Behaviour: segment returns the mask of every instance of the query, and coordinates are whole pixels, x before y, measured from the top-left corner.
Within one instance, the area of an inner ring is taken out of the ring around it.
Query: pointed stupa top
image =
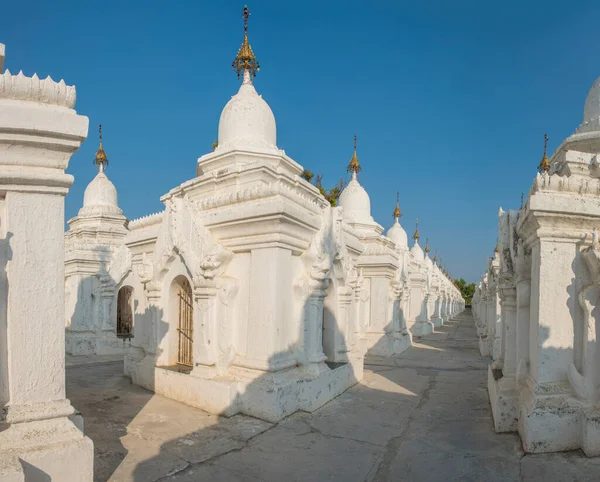
[[[547,147],[548,135],[544,133],[544,148],[543,157],[538,167],[538,171],[541,173],[547,172],[550,168],[550,164],[547,155]]]
[[[416,230],[414,234],[413,235],[413,239],[416,241],[414,242],[418,242],[418,241],[420,237],[418,230],[418,218],[416,221]]]
[[[399,207],[399,192],[397,192],[397,199],[396,206],[393,213],[393,217],[397,219],[401,217],[402,215],[401,211]]]
[[[428,245],[428,238],[426,238],[426,245],[424,249],[425,254],[430,252],[430,249]]]
[[[437,263],[437,258],[438,260],[437,255],[437,253],[434,254],[433,262],[436,263]]]
[[[100,123],[99,128],[99,148],[96,154],[94,161],[93,161],[97,168],[99,172],[104,172],[109,162],[106,154],[103,148],[102,126]]]
[[[358,136],[354,135],[354,148],[353,155],[351,159],[347,168],[347,172],[348,171],[353,173],[352,177],[355,178],[357,173],[361,171],[362,169],[361,167],[358,159],[356,150],[357,146],[357,137]]]
[[[102,125],[99,126],[100,143],[94,161],[98,171],[93,180],[89,183],[84,192],[83,206],[79,212],[79,216],[114,215],[121,215],[122,211],[118,206],[118,198],[116,188],[108,178],[105,173],[106,166],[109,161],[103,148],[102,139]]]
[[[215,151],[238,150],[277,150],[276,137],[276,123],[274,115],[266,101],[258,94],[252,82],[252,78],[260,68],[248,42],[247,25],[247,19],[250,14],[245,6],[243,15],[244,21],[244,40],[234,61],[232,67],[243,80],[238,92],[227,103],[221,113],[218,129],[218,137],[215,147]]]
[[[494,253],[499,253],[499,247],[497,243],[495,247]]]
[[[250,13],[246,5],[243,10],[244,28],[244,36],[242,44],[232,64],[232,69],[236,71],[238,78],[247,71],[250,77],[256,77],[256,72],[260,70],[260,66],[252,49],[248,41],[248,20]]]
[[[386,235],[395,243],[397,249],[404,250],[408,249],[408,238],[406,233],[399,223],[399,219],[402,215],[399,206],[399,193],[397,193],[397,202],[393,214],[395,221],[391,228],[388,231]]]

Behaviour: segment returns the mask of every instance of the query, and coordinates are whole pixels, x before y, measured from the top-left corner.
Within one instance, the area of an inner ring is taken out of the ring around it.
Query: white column
[[[2,272],[3,281],[0,296],[6,309],[0,313],[0,364],[4,368],[0,373],[0,480],[57,480],[92,481],[93,445],[69,418],[75,411],[65,396],[64,199],[74,178],[64,172],[72,155],[87,136],[88,119],[74,112],[75,89],[48,79],[40,82],[36,77],[12,76],[7,72],[0,76],[0,224],[4,250]]]

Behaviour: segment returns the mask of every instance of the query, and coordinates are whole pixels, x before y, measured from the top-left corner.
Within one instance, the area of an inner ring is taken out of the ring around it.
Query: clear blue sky
[[[278,145],[303,166],[324,175],[324,185],[332,185],[343,175],[352,153],[352,135],[358,134],[358,153],[363,169],[360,180],[370,194],[373,217],[387,228],[391,224],[396,192],[400,191],[401,221],[410,236],[418,216],[423,241],[426,235],[453,276],[476,281],[495,245],[498,207],[519,208],[521,191],[528,191],[542,153],[544,131],[550,136],[549,149],[553,149],[580,124],[586,92],[600,72],[598,49],[599,2],[506,1],[498,2],[432,0],[423,2],[306,1],[298,2],[256,0],[250,4],[250,42],[262,66],[254,84],[273,109],[278,125]],[[97,146],[97,123],[104,125],[105,147],[111,163],[107,173],[118,189],[121,208],[130,219],[161,210],[160,195],[195,175],[196,159],[212,148],[221,109],[240,84],[230,66],[242,39],[241,1],[74,1],[37,2],[5,2],[0,10],[0,42],[7,45],[6,69],[64,80],[77,86],[77,111],[90,117],[90,136],[70,162],[69,171],[76,181],[66,200],[66,219],[75,216],[82,202],[83,191],[96,172],[92,162]]]

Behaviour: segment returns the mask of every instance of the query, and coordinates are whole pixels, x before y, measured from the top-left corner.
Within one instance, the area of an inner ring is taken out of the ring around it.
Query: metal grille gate
[[[132,300],[133,289],[130,287],[123,287],[118,291],[117,302],[117,336],[120,337],[131,338],[132,336],[133,319]]]
[[[178,357],[177,364],[193,367],[193,305],[191,288],[187,279],[182,283],[178,293],[179,299],[179,309],[178,332],[179,339],[178,350]]]

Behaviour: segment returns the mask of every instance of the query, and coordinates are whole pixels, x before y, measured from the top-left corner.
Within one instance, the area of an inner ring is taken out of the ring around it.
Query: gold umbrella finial
[[[248,39],[248,18],[251,15],[246,5],[243,10],[244,28],[244,36],[242,44],[232,64],[232,69],[236,71],[238,78],[247,71],[248,73],[248,82],[250,77],[255,77],[257,72],[260,70],[260,66],[250,45]]]
[[[496,244],[494,252],[497,253],[499,253],[499,249],[498,244]]]
[[[393,217],[397,219],[402,216],[401,209],[400,211],[399,204],[399,192],[397,192],[397,199],[396,206],[393,213]]]
[[[99,128],[99,148],[94,159],[94,163],[100,172],[104,172],[109,163],[107,156],[103,148],[103,143],[102,126],[100,123]]]
[[[435,252],[433,260],[434,264],[436,263],[438,258],[437,257],[437,249],[436,252]]]
[[[420,236],[418,230],[418,217],[416,220],[416,230],[413,236],[413,238],[417,243]]]
[[[550,168],[550,164],[547,155],[547,148],[548,136],[545,132],[544,137],[544,150],[543,157],[538,167],[538,171],[541,173],[548,172]]]
[[[430,249],[428,245],[428,238],[426,238],[426,245],[424,251],[425,253],[429,253],[430,251]]]
[[[353,155],[347,168],[348,173],[353,171],[354,175],[362,170],[358,159],[356,149],[357,151],[357,137],[358,136],[354,135],[354,150]]]

